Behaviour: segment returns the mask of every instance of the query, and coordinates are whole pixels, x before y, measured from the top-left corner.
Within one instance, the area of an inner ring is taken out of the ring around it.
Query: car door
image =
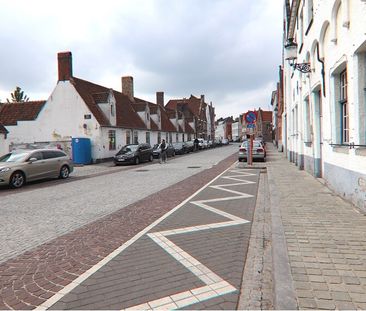
[[[142,146],[141,144],[141,155],[143,156],[141,156],[143,161],[147,161],[148,159],[148,152],[147,145],[143,144]]]
[[[45,171],[44,166],[45,162],[44,162],[42,153],[39,151],[35,152],[32,152],[28,157],[26,161],[27,163],[25,171],[26,175],[26,178],[28,181],[33,180],[40,179],[45,177]]]
[[[57,177],[59,174],[60,169],[59,168],[61,159],[58,155],[58,151],[48,150],[44,150],[46,151],[42,151],[44,162],[45,177],[49,178],[53,177]]]

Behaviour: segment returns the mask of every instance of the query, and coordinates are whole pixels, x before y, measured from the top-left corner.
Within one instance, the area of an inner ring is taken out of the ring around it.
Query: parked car
[[[188,142],[184,142],[187,152],[193,152],[194,150],[194,141],[186,141]]]
[[[254,139],[254,141],[258,141],[262,146],[264,150],[265,156],[266,158],[266,146],[264,141],[262,140],[264,139],[256,139],[258,138]]]
[[[222,143],[220,139],[216,138],[215,140],[214,138],[214,143],[216,147],[218,147],[222,146]]]
[[[122,147],[120,151],[114,156],[114,161],[115,165],[119,165],[127,163],[139,164],[140,162],[149,161],[153,161],[153,150],[150,145],[151,144],[144,143],[140,144],[129,144]]]
[[[253,160],[260,160],[264,162],[265,162],[266,158],[265,151],[262,145],[259,141],[255,141],[254,139],[253,144],[253,150],[252,152]],[[249,141],[244,141],[239,148],[239,152],[238,157],[239,162],[242,161],[247,161],[247,153]]]
[[[27,182],[41,179],[52,178],[57,178],[66,179],[73,170],[73,164],[69,156],[63,151],[55,149],[41,149],[23,150],[15,150],[0,157],[0,185],[8,185],[14,188],[20,188]]]
[[[198,144],[200,150],[204,149],[207,147],[207,143],[206,145],[204,139],[200,138],[198,138],[199,143]]]
[[[188,148],[185,142],[176,142],[172,144],[175,150],[175,154],[184,154],[189,152]]]
[[[175,156],[175,150],[172,144],[168,142],[166,151],[167,153],[167,157],[170,157]],[[155,144],[153,148],[153,157],[155,158],[159,158],[161,153],[161,151],[160,144]]]
[[[222,140],[222,145],[228,145],[229,144],[229,140],[225,138],[223,139]]]

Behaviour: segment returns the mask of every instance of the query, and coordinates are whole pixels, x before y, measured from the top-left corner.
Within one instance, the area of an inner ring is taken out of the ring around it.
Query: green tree
[[[7,101],[8,103],[21,102],[25,102],[29,101],[29,97],[28,96],[24,94],[24,90],[23,92],[20,87],[17,86],[13,93],[11,93],[11,102],[8,98]]]

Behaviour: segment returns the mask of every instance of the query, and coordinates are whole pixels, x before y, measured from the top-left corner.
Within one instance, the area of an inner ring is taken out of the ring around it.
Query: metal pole
[[[252,165],[253,163],[253,134],[251,134],[250,137],[249,148],[249,152],[248,165]]]

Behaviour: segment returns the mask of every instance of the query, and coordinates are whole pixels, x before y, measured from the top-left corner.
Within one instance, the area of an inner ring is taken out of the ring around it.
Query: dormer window
[[[150,119],[150,115],[148,111],[146,115],[147,117],[148,122]]]
[[[110,110],[111,116],[115,116],[115,111],[114,106],[112,103],[110,106]]]
[[[85,114],[84,117],[85,120],[90,119],[91,119],[91,114]]]

